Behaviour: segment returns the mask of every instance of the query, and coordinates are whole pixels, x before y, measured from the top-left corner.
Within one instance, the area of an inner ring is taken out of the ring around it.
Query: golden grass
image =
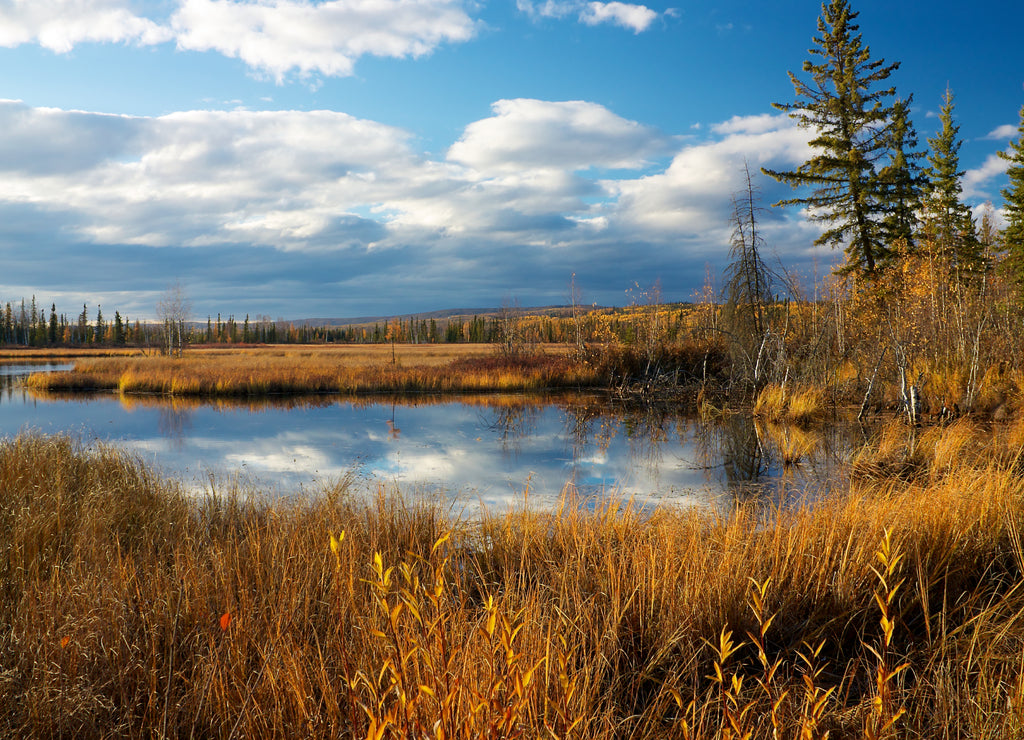
[[[758,435],[767,439],[775,446],[784,465],[791,465],[802,461],[812,456],[813,452],[818,449],[822,442],[821,436],[808,428],[793,424],[779,424],[770,422],[763,425],[756,421]]]
[[[490,345],[423,345],[369,346],[362,345],[290,348],[227,349],[190,349],[182,359],[161,356],[83,359],[76,362],[74,370],[66,373],[42,373],[29,376],[28,386],[42,390],[117,390],[122,393],[157,393],[178,396],[255,396],[275,394],[330,393],[506,392],[592,386],[598,381],[595,372],[568,360],[564,348],[554,347],[545,353],[517,359],[499,358]]]
[[[25,361],[40,360],[47,360],[55,358],[131,356],[137,356],[143,354],[138,348],[122,348],[104,347],[82,348],[52,348],[8,348],[0,349],[0,360],[21,360]]]
[[[1013,450],[999,437],[981,455],[954,455],[966,433],[960,428],[917,448],[922,467],[944,467],[943,475],[862,483],[810,509],[768,512],[744,507],[721,517],[693,510],[666,510],[643,516],[628,505],[608,504],[587,515],[568,494],[561,512],[492,513],[475,522],[454,522],[428,504],[409,504],[393,493],[366,502],[337,487],[314,499],[267,504],[233,495],[195,502],[124,455],[107,450],[84,452],[65,438],[22,436],[0,444],[0,734],[6,737],[340,737],[821,738],[826,737],[1018,737],[1024,729],[1024,598],[1021,535],[1023,481],[1014,471]]]
[[[824,416],[826,407],[824,390],[816,387],[805,387],[789,388],[775,384],[769,384],[762,389],[755,400],[752,412],[754,416],[773,421],[786,421],[798,424],[807,424],[820,419]]]

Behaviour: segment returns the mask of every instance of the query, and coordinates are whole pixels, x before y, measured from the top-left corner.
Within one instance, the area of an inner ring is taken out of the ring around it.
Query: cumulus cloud
[[[614,222],[625,228],[659,238],[669,235],[697,235],[706,229],[727,229],[732,195],[743,188],[742,173],[745,160],[755,174],[761,166],[790,166],[805,160],[810,134],[784,115],[737,117],[711,128],[723,138],[684,147],[676,154],[671,163],[663,172],[630,180],[608,181],[605,186],[616,195]],[[772,187],[771,182],[762,181],[765,187]]]
[[[625,3],[616,1],[610,2],[587,2],[583,0],[545,0],[541,3],[530,0],[517,0],[517,9],[533,18],[562,18],[575,15],[581,23],[595,25],[606,23],[619,26],[639,33],[647,30],[659,16],[657,12],[644,5]],[[666,11],[670,16],[672,11]]]
[[[282,81],[288,74],[338,76],[352,75],[356,60],[365,55],[400,58],[428,55],[441,44],[462,42],[474,37],[478,24],[464,8],[466,0],[307,0],[176,0],[176,9],[168,20],[156,20],[134,9],[132,0],[0,0],[0,46],[12,47],[33,42],[58,53],[69,53],[76,45],[89,42],[121,42],[147,46],[176,40],[179,50],[212,51],[241,60],[251,68]]]
[[[29,108],[18,102],[0,103],[0,127],[16,130],[17,157],[0,159],[0,198],[76,215],[79,232],[96,242],[159,245],[248,242],[266,243],[281,249],[311,247],[334,226],[353,223],[347,210],[382,197],[374,191],[386,178],[377,173],[409,171],[412,157],[407,145],[408,133],[384,125],[329,111],[299,112],[192,111],[155,118],[132,118]],[[59,167],[61,160],[78,166]]]
[[[507,100],[494,103],[492,116],[469,124],[443,159],[416,152],[410,132],[333,111],[187,111],[150,119],[34,108],[12,101],[0,102],[0,129],[13,133],[0,147],[0,244],[47,244],[46,256],[36,251],[23,266],[7,262],[8,280],[39,263],[66,265],[76,279],[109,280],[96,272],[107,258],[123,284],[190,265],[203,286],[219,274],[215,295],[288,296],[346,298],[360,305],[414,295],[436,308],[450,303],[452,294],[482,306],[512,289],[523,302],[558,302],[568,274],[576,272],[582,284],[617,285],[613,293],[593,300],[614,301],[633,280],[677,285],[726,253],[731,195],[742,187],[742,164],[788,167],[805,159],[807,135],[784,116],[732,119],[703,141],[675,139],[588,101]],[[813,240],[796,215],[775,218],[780,250],[796,254]],[[629,253],[629,274],[623,274],[623,253]]]
[[[292,70],[302,75],[318,73],[330,76],[351,76],[355,60],[364,55],[404,58],[426,55],[442,43],[466,41],[474,35],[477,27],[459,0],[333,0],[316,4],[307,0],[258,0],[254,3],[235,0],[184,0],[172,20],[179,48],[200,51],[212,50],[241,60],[251,67],[268,73],[280,81]]]
[[[1006,141],[1010,140],[1016,137],[1018,133],[1018,127],[1011,124],[1006,124],[998,127],[987,134],[984,138],[989,140]]]
[[[985,160],[980,167],[966,170],[962,179],[962,191],[965,198],[989,197],[986,188],[991,181],[1007,171],[1009,163],[995,154],[990,154]]]
[[[470,124],[448,153],[449,159],[483,171],[515,171],[550,168],[573,171],[596,167],[633,169],[643,166],[648,158],[663,153],[668,143],[667,139],[652,128],[618,116],[603,106],[585,101],[554,102],[530,99],[500,100],[492,105],[493,116]]]
[[[0,46],[13,47],[29,43],[36,43],[57,53],[69,53],[75,45],[85,42],[131,43],[146,45],[162,43],[173,38],[169,28],[133,12],[128,3],[121,0],[94,0],[88,3],[77,0],[3,0],[0,4]]]
[[[597,25],[603,23],[608,23],[632,30],[637,34],[648,29],[658,16],[656,12],[645,6],[618,2],[589,2],[580,13],[580,20],[587,25]]]

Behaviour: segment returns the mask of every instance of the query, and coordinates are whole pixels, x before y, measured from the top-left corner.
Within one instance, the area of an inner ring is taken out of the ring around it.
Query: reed
[[[754,402],[752,412],[754,416],[777,422],[785,421],[797,424],[809,424],[824,417],[826,408],[824,389],[816,387],[806,387],[788,388],[784,385],[769,384],[760,390]]]
[[[970,455],[960,454],[964,429],[950,429],[919,448],[922,465],[942,468],[942,475],[858,480],[849,490],[810,507],[767,512],[743,506],[722,515],[688,508],[642,513],[623,501],[586,506],[568,489],[559,511],[490,512],[470,522],[452,520],[436,506],[382,490],[367,498],[339,483],[303,500],[266,499],[242,489],[197,500],[122,453],[104,448],[87,451],[66,438],[25,435],[0,442],[0,733],[13,738],[58,737],[529,737],[634,738],[1015,737],[1024,729],[1022,494],[1006,434]]]

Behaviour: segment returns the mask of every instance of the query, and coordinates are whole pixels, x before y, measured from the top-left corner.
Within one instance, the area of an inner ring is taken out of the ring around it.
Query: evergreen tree
[[[48,342],[52,345],[57,343],[58,339],[58,320],[55,308],[55,303],[52,303],[48,326]]]
[[[97,344],[103,344],[105,337],[106,329],[100,304],[98,305],[96,322],[93,334],[93,341]]]
[[[28,317],[28,323],[26,327],[26,343],[30,346],[36,346],[38,338],[37,327],[37,306],[34,294],[31,299]]]
[[[78,319],[78,334],[77,339],[78,343],[86,343],[89,341],[88,328],[89,330],[88,322],[87,305],[83,302],[83,310]]]
[[[806,81],[789,72],[797,97],[793,103],[777,103],[774,107],[788,112],[802,128],[812,129],[817,136],[809,143],[816,153],[796,170],[785,172],[764,169],[765,173],[796,188],[805,186],[813,189],[810,195],[781,201],[775,205],[799,205],[809,207],[812,219],[829,225],[816,244],[846,245],[847,271],[870,275],[889,257],[880,218],[887,204],[880,202],[876,164],[889,153],[890,131],[895,110],[882,102],[896,94],[893,87],[876,89],[899,65],[871,59],[869,47],[863,45],[855,20],[858,14],[850,9],[848,0],[831,0],[822,10],[811,55],[818,59],[804,61],[803,71],[811,77]]]
[[[894,102],[892,121],[889,131],[891,156],[890,163],[879,172],[881,199],[886,208],[882,221],[882,228],[885,241],[890,248],[902,239],[909,251],[915,248],[914,239],[918,223],[917,213],[921,208],[920,195],[924,180],[916,161],[925,155],[917,149],[918,143],[917,134],[909,115],[910,98]]]
[[[22,297],[18,319],[18,344],[29,345],[28,329],[29,323],[24,300]]]
[[[1020,301],[1024,305],[1024,106],[1019,111],[1020,120],[1017,139],[1010,142],[1007,150],[999,153],[1000,157],[1008,162],[1007,174],[1009,181],[1008,187],[1000,190],[1004,200],[1004,214],[1006,226],[1002,233],[1003,245],[1007,255],[1007,263],[1012,278],[1017,285]]]
[[[32,338],[32,346],[44,346],[47,342],[47,323],[44,309],[39,306],[37,316],[33,319]]]
[[[115,346],[125,345],[126,341],[124,323],[118,311],[115,311],[115,317],[113,327],[113,332],[112,341]]]
[[[959,150],[962,143],[958,137],[960,127],[953,122],[954,99],[951,91],[947,86],[940,114],[941,129],[934,138],[929,138],[928,168],[924,172],[927,181],[923,201],[923,224],[925,237],[930,240],[937,253],[947,258],[958,272],[976,270],[981,266],[981,249],[975,231],[972,213],[969,207],[961,201],[963,171],[959,169]]]

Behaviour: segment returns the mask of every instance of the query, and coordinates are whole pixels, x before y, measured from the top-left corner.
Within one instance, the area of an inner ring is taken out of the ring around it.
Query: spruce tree
[[[115,345],[121,345],[125,344],[125,328],[124,323],[119,311],[115,311],[115,317],[113,327],[113,336],[112,340]]]
[[[51,310],[48,325],[48,342],[52,345],[56,344],[58,340],[58,319],[56,314],[55,303],[51,303]]]
[[[999,156],[1008,162],[1007,174],[1009,181],[1009,186],[1000,191],[1005,200],[1003,212],[1007,227],[1002,231],[1003,245],[1007,255],[1007,264],[1012,278],[1017,286],[1020,303],[1024,304],[1024,106],[1019,111],[1020,120],[1017,139],[1010,142],[1007,150],[999,152]]]
[[[106,326],[103,317],[101,307],[102,306],[98,305],[96,322],[93,334],[93,340],[96,344],[100,344],[104,343],[106,331]]]
[[[788,112],[802,128],[812,129],[817,135],[810,143],[816,153],[796,170],[784,172],[765,169],[765,173],[796,188],[811,187],[811,195],[781,201],[775,205],[798,205],[810,207],[811,219],[829,224],[815,244],[845,245],[847,260],[846,271],[870,276],[890,254],[881,222],[886,205],[881,199],[876,164],[889,155],[890,129],[894,113],[893,107],[882,103],[896,94],[893,87],[877,89],[899,65],[872,59],[869,48],[863,45],[856,17],[847,0],[833,0],[822,7],[814,48],[808,51],[815,59],[804,61],[803,72],[810,76],[805,81],[792,72],[788,73],[797,97],[793,103],[777,103],[774,107]]]
[[[958,136],[960,127],[953,122],[954,96],[947,86],[940,114],[941,129],[934,138],[928,138],[929,150],[927,158],[929,165],[924,172],[926,182],[923,203],[923,221],[925,236],[932,244],[937,253],[947,258],[958,272],[974,270],[981,266],[981,249],[975,231],[971,209],[961,201],[963,171],[959,169],[959,150],[962,143]]]
[[[891,125],[889,129],[891,160],[879,173],[879,187],[885,210],[882,221],[882,230],[886,244],[891,247],[902,240],[909,252],[915,249],[915,234],[918,224],[917,214],[921,206],[920,194],[924,181],[917,162],[925,154],[917,150],[918,143],[917,134],[909,115],[910,98],[894,102]]]

